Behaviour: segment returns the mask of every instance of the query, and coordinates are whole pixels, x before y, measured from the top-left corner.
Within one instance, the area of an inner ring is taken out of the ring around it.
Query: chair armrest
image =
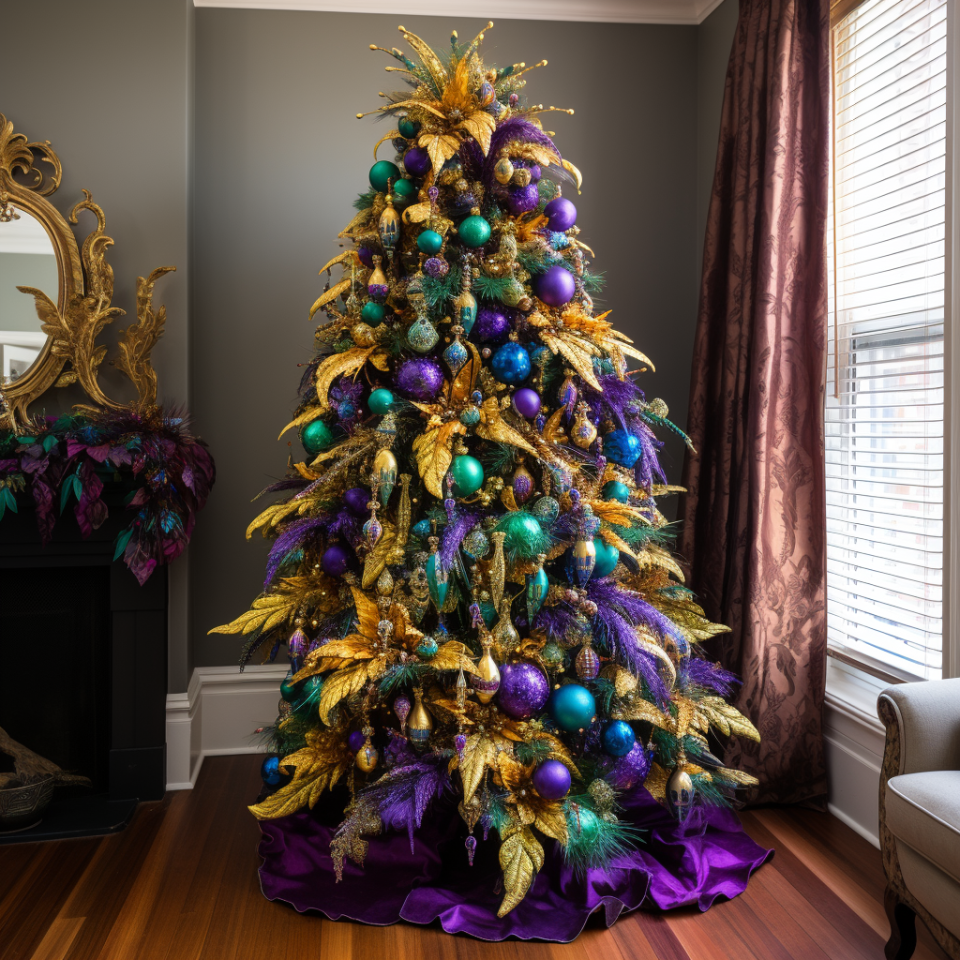
[[[902,774],[939,770],[960,769],[960,678],[947,680],[915,682],[888,687],[879,695],[878,713],[886,728],[887,743],[885,752],[884,773],[886,778]]]

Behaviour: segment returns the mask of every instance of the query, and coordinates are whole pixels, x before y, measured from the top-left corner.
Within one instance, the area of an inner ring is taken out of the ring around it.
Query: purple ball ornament
[[[548,759],[539,764],[532,776],[533,785],[541,797],[546,800],[562,800],[567,794],[571,785],[571,774],[563,763],[554,759]]]
[[[557,264],[548,268],[544,273],[534,276],[533,281],[534,292],[542,301],[550,306],[559,307],[569,302],[573,298],[576,288],[574,277],[569,271]]]
[[[370,491],[361,487],[355,487],[347,490],[343,496],[343,501],[350,511],[359,515],[365,515],[368,511],[368,504],[370,500]]]
[[[625,791],[644,781],[648,772],[650,764],[650,756],[645,747],[638,741],[626,755],[617,759],[610,765],[610,769],[604,776],[607,782],[616,790]]]
[[[546,205],[544,212],[548,219],[550,229],[559,232],[564,232],[568,230],[575,224],[577,217],[577,209],[571,201],[563,197],[557,197]]]
[[[512,324],[508,315],[500,309],[495,307],[482,307],[478,312],[474,329],[477,337],[481,342],[499,345],[506,342],[512,329]]]
[[[403,157],[403,163],[406,170],[412,175],[416,177],[421,177],[427,173],[432,167],[432,162],[427,151],[419,146],[415,146],[406,151]]]
[[[324,572],[333,577],[340,577],[347,571],[350,561],[350,555],[349,551],[339,544],[332,544],[324,553],[321,561],[321,565]]]
[[[500,667],[501,681],[497,694],[498,703],[502,710],[515,719],[524,720],[536,715],[545,706],[550,694],[550,687],[547,677],[537,665],[529,662],[506,663]]]
[[[439,364],[428,358],[414,358],[403,361],[398,367],[394,376],[394,382],[399,391],[410,399],[425,402],[435,399],[444,384],[444,376]]]
[[[532,182],[525,186],[511,189],[507,199],[507,205],[510,213],[515,216],[528,212],[536,208],[539,202],[539,193],[536,183]]]
[[[428,275],[434,278],[439,278],[445,276],[449,270],[449,265],[447,261],[440,257],[430,257],[425,261],[423,269]]]
[[[531,388],[526,387],[516,390],[512,397],[512,401],[514,408],[518,414],[528,419],[535,418],[540,409],[541,405],[541,399],[538,393]]]
[[[348,737],[348,746],[352,752],[357,753],[364,745],[366,739],[360,730],[353,730]]]
[[[357,253],[361,262],[367,267],[372,268],[373,266],[373,256],[375,251],[365,246],[358,247]]]

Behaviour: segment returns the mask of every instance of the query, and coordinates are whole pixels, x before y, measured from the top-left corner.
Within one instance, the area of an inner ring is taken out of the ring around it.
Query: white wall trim
[[[168,694],[166,704],[167,790],[180,790],[193,788],[205,756],[259,753],[263,749],[256,739],[256,727],[272,725],[276,718],[280,682],[288,671],[287,665],[269,664],[247,667],[241,674],[238,667],[202,667],[194,670],[187,692]]]
[[[380,14],[388,14],[400,17],[420,16],[455,17],[475,17],[483,21],[504,19],[680,25],[699,25],[723,0],[581,0],[460,0],[455,9],[439,0],[406,0],[402,3],[388,0],[374,0],[359,8],[348,0],[194,0],[195,7],[205,7]]]

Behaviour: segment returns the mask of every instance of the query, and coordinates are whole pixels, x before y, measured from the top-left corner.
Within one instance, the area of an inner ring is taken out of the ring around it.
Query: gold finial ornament
[[[488,633],[482,641],[483,654],[477,665],[477,674],[473,679],[473,686],[477,694],[477,699],[483,704],[487,704],[492,700],[500,686],[501,676],[498,666],[491,653],[492,639]]]
[[[433,721],[431,715],[422,702],[422,690],[418,688],[414,691],[415,703],[408,717],[407,728],[409,737],[415,746],[424,746],[429,739],[433,729]]]
[[[505,532],[500,531],[490,534],[494,545],[494,556],[490,568],[490,593],[494,604],[499,610],[504,591],[506,572],[506,563],[504,555],[504,543],[506,536]]]

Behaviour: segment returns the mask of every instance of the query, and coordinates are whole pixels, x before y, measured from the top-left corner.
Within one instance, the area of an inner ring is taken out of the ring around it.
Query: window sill
[[[890,685],[851,665],[828,657],[825,702],[827,706],[843,714],[850,719],[875,732],[883,732],[883,726],[877,714],[877,700],[880,693]]]

